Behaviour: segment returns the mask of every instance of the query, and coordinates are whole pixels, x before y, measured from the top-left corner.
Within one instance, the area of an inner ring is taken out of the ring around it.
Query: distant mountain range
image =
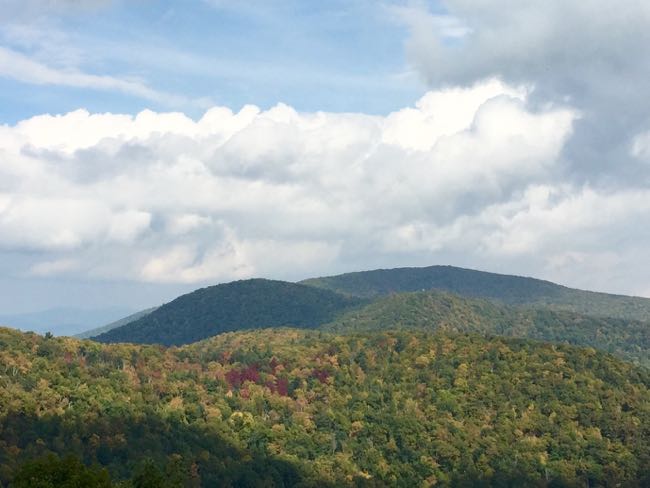
[[[56,308],[30,313],[0,315],[0,325],[12,327],[23,330],[41,333],[51,332],[55,335],[70,336],[81,333],[90,329],[113,321],[127,314],[131,311],[120,307],[97,309]]]
[[[445,330],[527,338],[589,346],[613,353],[635,363],[650,366],[650,328],[645,320],[650,320],[650,299],[576,290],[538,279],[490,273],[446,266],[432,266],[424,268],[405,268],[361,272],[306,280],[299,283],[257,279],[239,281],[204,288],[182,296],[156,309],[144,311],[83,335],[102,342],[156,343],[166,345],[187,344],[229,331],[284,326],[303,328],[321,328],[342,332],[403,328],[426,330]]]
[[[87,339],[101,334],[133,322],[149,314],[157,309],[159,307],[153,307],[148,309],[137,312],[115,321],[105,325],[76,334],[75,337],[82,339]]]

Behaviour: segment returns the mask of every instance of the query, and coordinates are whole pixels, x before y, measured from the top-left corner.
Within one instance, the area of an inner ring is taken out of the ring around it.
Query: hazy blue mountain
[[[0,314],[0,324],[26,331],[32,331],[40,333],[50,332],[58,336],[71,336],[116,320],[134,311],[119,307],[114,308],[94,309],[56,308],[35,312],[19,314]]]
[[[109,331],[115,328],[123,326],[135,321],[149,314],[159,307],[153,307],[131,314],[125,317],[102,326],[91,329],[75,335],[75,337],[82,339],[87,339]]]

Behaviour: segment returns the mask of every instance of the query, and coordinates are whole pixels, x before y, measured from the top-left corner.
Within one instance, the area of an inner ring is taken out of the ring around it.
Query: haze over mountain
[[[96,336],[135,321],[149,314],[159,307],[153,307],[132,314],[99,327],[84,331],[74,336],[80,339],[87,339]]]
[[[58,308],[34,312],[19,314],[0,315],[0,325],[41,333],[50,332],[56,335],[75,335],[115,320],[131,312],[130,310],[119,307],[102,309]]]

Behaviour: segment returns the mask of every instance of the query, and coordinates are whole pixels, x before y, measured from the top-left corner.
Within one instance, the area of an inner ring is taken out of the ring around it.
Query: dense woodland
[[[449,293],[433,291],[395,294],[378,300],[364,307],[348,311],[332,323],[322,326],[327,330],[342,332],[353,332],[392,329],[440,330],[452,332],[477,333],[483,335],[527,338],[592,347],[609,352],[634,363],[650,368],[650,328],[646,322],[614,318],[595,317],[569,312],[537,308],[504,306],[487,300],[463,298]]]
[[[181,297],[127,324],[99,335],[96,339],[101,342],[127,342],[172,345],[188,344],[223,332],[277,326],[290,326],[310,329],[319,327],[338,332],[401,329],[440,330],[527,338],[594,347],[617,355],[636,364],[650,367],[650,327],[644,322],[628,319],[589,316],[571,312],[531,306],[509,306],[484,299],[474,299],[437,291],[392,294],[371,299],[352,298],[327,290],[279,281],[263,280],[246,280],[201,289]]]
[[[476,335],[415,331],[363,332],[341,335],[294,329],[272,329],[230,333],[183,347],[112,344],[39,336],[0,328],[0,482],[29,487],[30,480],[45,479],[43,487],[73,471],[93,486],[361,486],[647,486],[650,481],[650,378],[648,371],[592,349],[505,338],[486,338]]]
[[[225,332],[262,327],[293,326],[304,328],[312,328],[333,320],[338,314],[364,302],[359,299],[349,297],[323,289],[282,281],[259,279],[249,279],[203,288],[182,296],[127,324],[94,337],[101,342],[156,343],[166,345],[178,345],[187,344]]]
[[[309,279],[301,283],[353,296],[369,298],[396,293],[422,291],[434,289],[442,290],[463,296],[489,299],[512,305],[528,305],[604,317],[614,317],[632,320],[650,321],[650,299],[577,290],[539,279],[491,273],[448,266],[431,266],[418,268],[401,268],[349,273],[335,276]]]
[[[650,300],[571,290],[545,281],[444,267],[371,271],[312,280],[299,284],[268,280],[246,280],[204,288],[103,328],[96,342],[0,329],[0,485],[18,488],[272,486],[463,486],[650,486],[650,327]]]

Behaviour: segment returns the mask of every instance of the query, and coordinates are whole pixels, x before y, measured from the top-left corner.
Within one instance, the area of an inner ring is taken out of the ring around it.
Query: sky
[[[166,302],[179,294],[211,284],[252,277],[297,279],[366,269],[445,264],[541,278],[578,288],[650,297],[650,29],[650,3],[634,0],[529,0],[370,1],[226,0],[4,0],[0,25],[0,316],[58,308],[138,310]]]

